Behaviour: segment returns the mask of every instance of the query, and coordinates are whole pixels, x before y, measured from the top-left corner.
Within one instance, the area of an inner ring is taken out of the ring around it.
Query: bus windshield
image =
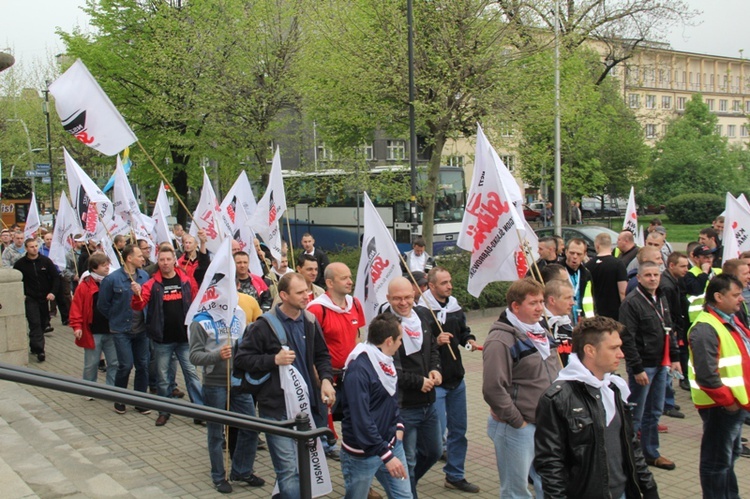
[[[438,186],[435,199],[435,222],[448,222],[461,221],[462,219],[465,207],[465,195],[463,171],[449,171],[441,170],[438,182]]]

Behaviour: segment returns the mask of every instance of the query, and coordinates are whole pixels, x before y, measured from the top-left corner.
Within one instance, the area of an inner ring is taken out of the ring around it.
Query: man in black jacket
[[[444,457],[446,464],[443,470],[446,476],[444,487],[477,494],[480,490],[478,486],[465,480],[465,462],[467,450],[467,411],[465,373],[461,357],[461,350],[468,348],[472,351],[479,349],[476,340],[467,324],[465,313],[452,295],[452,276],[445,268],[435,267],[428,272],[428,289],[424,293],[419,304],[432,310],[441,325],[433,321],[433,333],[437,342],[443,378],[441,385],[435,388],[436,398],[435,405],[440,424],[441,436],[444,436],[447,429]]]
[[[45,343],[43,325],[49,323],[49,302],[54,299],[59,287],[59,272],[56,266],[49,258],[39,254],[39,245],[36,239],[30,238],[24,242],[26,253],[14,265],[14,269],[20,271],[23,275],[23,283],[25,299],[25,312],[29,327],[29,342],[31,353],[36,355],[39,362],[45,361]]]
[[[388,304],[387,310],[400,318],[403,331],[402,343],[394,359],[398,377],[399,404],[405,427],[404,447],[413,497],[418,498],[416,486],[419,479],[437,462],[442,452],[442,439],[439,421],[435,405],[435,388],[442,383],[442,377],[437,344],[431,333],[433,320],[428,310],[423,307],[414,306],[414,290],[409,280],[402,277],[396,277],[389,283],[387,296]]]
[[[335,401],[330,355],[319,325],[313,315],[305,310],[308,301],[306,280],[299,274],[290,273],[283,276],[278,283],[278,288],[281,304],[273,308],[246,329],[234,361],[235,369],[240,369],[256,380],[267,378],[260,386],[255,397],[260,417],[273,420],[293,419],[297,414],[287,414],[286,402],[282,388],[279,366],[293,365],[300,373],[308,388],[310,408],[310,415],[320,413],[320,402],[332,406]],[[267,433],[267,441],[279,486],[281,499],[298,499],[300,495],[296,444],[293,439]],[[284,330],[277,332],[273,324],[279,321]],[[319,389],[315,382],[315,370],[321,382]],[[266,316],[273,313],[273,318]]]
[[[623,326],[608,317],[596,317],[582,320],[573,332],[573,350],[570,361],[539,401],[536,412],[535,453],[534,468],[542,480],[545,499],[562,498],[595,499],[604,497],[659,498],[657,487],[652,474],[647,466],[636,438],[626,401],[629,390],[624,380],[611,374],[617,369],[622,358],[620,332]]]
[[[662,273],[659,287],[668,303],[673,327],[671,334],[676,337],[679,349],[679,355],[682,372],[687,372],[688,354],[687,340],[686,335],[690,324],[687,317],[688,305],[684,283],[684,278],[688,271],[689,265],[687,256],[679,252],[673,252],[668,257],[665,269]],[[664,414],[671,417],[684,418],[683,414],[675,407],[674,392],[669,385],[667,391]],[[689,391],[689,383],[683,378],[680,382],[680,386]],[[672,384],[668,380],[668,385]]]
[[[661,275],[657,264],[652,262],[642,262],[638,268],[638,287],[627,295],[620,308],[619,319],[625,327],[622,333],[623,350],[625,355],[631,393],[628,402],[634,405],[633,419],[635,431],[641,431],[641,444],[646,461],[650,465],[663,469],[672,470],[676,467],[672,461],[659,454],[658,422],[663,411],[668,371],[670,364],[673,370],[681,372],[677,343],[670,334],[672,323],[669,307],[662,293],[658,288]]]

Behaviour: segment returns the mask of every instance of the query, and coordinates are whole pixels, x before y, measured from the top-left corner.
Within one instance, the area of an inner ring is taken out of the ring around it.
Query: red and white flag
[[[161,182],[152,214],[152,218],[154,222],[154,227],[153,232],[154,236],[154,240],[157,245],[163,243],[172,243],[171,237],[167,220],[171,216],[171,212],[164,184]]]
[[[362,304],[367,325],[377,315],[379,305],[386,302],[388,284],[393,278],[401,275],[400,264],[400,253],[389,231],[371,201],[366,191],[364,197],[364,230],[360,260],[358,267],[354,295]]]
[[[186,315],[185,324],[189,325],[196,314],[203,312],[209,313],[215,322],[223,321],[226,326],[231,324],[238,301],[238,295],[236,281],[236,269],[232,255],[231,238],[224,238],[223,242],[219,245],[207,270],[203,281]]]
[[[730,259],[738,258],[741,253],[750,250],[750,218],[750,210],[747,205],[747,201],[743,202],[740,198],[735,198],[731,193],[727,192],[726,197],[725,216],[724,229],[722,237],[723,247],[723,261],[725,262]]]
[[[269,248],[274,259],[281,260],[281,234],[279,221],[287,208],[282,174],[279,148],[277,147],[273,160],[271,171],[269,177],[269,182],[265,193],[258,203],[256,209],[251,218],[251,226],[255,232]]]
[[[634,187],[631,186],[631,188],[628,200],[622,231],[630,231],[636,238],[638,235],[638,219],[637,210],[634,193]],[[640,244],[642,247],[643,243]]]
[[[135,142],[137,138],[113,104],[79,58],[71,67],[49,86],[49,91],[55,98],[55,105],[64,129],[73,135],[81,142],[108,156],[116,154]]]
[[[35,193],[32,193],[32,197],[30,203],[24,229],[24,239],[37,238],[39,229],[41,225]]]
[[[251,273],[259,276],[263,276],[263,268],[254,247],[254,241],[255,235],[250,225],[250,221],[244,209],[240,208],[235,213],[235,227],[232,233],[232,238],[240,244],[240,250],[248,253],[249,259],[249,269]]]
[[[72,249],[74,244],[73,239],[76,235],[83,234],[77,215],[71,206],[64,191],[63,190],[60,197],[51,246],[50,247],[49,258],[56,264],[59,269],[66,269],[66,254]]]
[[[516,280],[518,273],[516,253],[521,246],[523,234],[526,230],[522,218],[513,207],[506,189],[500,178],[499,167],[492,154],[492,147],[478,124],[474,174],[462,225],[457,243],[459,247],[472,252],[467,291],[477,298],[487,284],[501,280]],[[507,275],[516,276],[508,279]]]
[[[247,219],[253,214],[257,205],[249,180],[245,171],[243,169],[233,185],[226,195],[220,206],[222,215],[235,230],[237,227],[235,213],[240,207],[244,209]]]
[[[141,212],[119,155],[118,154],[116,170],[113,176],[114,180],[112,194],[113,198],[112,203],[115,214],[121,218],[130,228],[137,238],[147,240],[151,239],[151,233],[154,227],[153,221],[144,216]]]
[[[206,247],[210,252],[215,253],[219,248],[223,239],[230,234],[232,228],[221,215],[221,209],[208,175],[204,168],[203,184],[201,192],[201,196],[193,216],[194,222],[191,226],[190,230],[190,234],[197,238],[198,230],[203,229],[207,236]]]
[[[67,150],[63,148],[66,167],[66,172],[69,188],[71,203],[87,239],[95,237],[99,223],[99,213],[97,209],[96,203],[110,203],[109,199],[98,187],[70,155]]]

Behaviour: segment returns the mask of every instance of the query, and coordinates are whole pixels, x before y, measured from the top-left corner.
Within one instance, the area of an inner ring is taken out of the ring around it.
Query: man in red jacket
[[[158,271],[142,287],[134,282],[130,285],[134,295],[130,306],[138,312],[148,306],[146,321],[147,334],[153,343],[153,352],[157,365],[157,379],[158,395],[170,398],[168,370],[172,355],[176,354],[184,376],[191,402],[202,405],[202,387],[200,379],[194,366],[189,360],[189,348],[185,318],[191,303],[198,289],[197,281],[175,266],[175,251],[169,246],[161,246],[158,255]],[[164,426],[170,417],[169,413],[161,412],[156,421],[156,426]]]

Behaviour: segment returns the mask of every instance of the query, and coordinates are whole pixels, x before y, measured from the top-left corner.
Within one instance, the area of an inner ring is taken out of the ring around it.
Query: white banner
[[[273,160],[272,167],[269,177],[269,182],[266,190],[251,218],[251,225],[256,234],[260,237],[270,250],[274,259],[280,260],[281,254],[281,234],[279,220],[287,208],[282,174],[279,148],[277,147]]]
[[[379,305],[386,302],[388,284],[393,278],[401,275],[400,264],[400,253],[389,231],[371,201],[366,191],[364,197],[364,226],[361,255],[358,267],[354,295],[363,306],[365,318],[367,325],[377,315]]]
[[[316,428],[312,415],[308,387],[303,377],[294,365],[279,366],[280,384],[284,394],[286,405],[286,412],[289,419],[294,419],[299,413],[304,412],[310,416],[310,424],[312,429]],[[315,441],[315,446],[309,449],[309,453],[312,493],[312,497],[319,497],[332,493],[332,486],[329,471],[321,440],[318,437]],[[272,494],[279,492],[277,483]]]
[[[722,237],[723,247],[723,254],[722,259],[725,263],[728,259],[738,258],[741,253],[750,250],[750,210],[742,200],[738,198],[734,198],[731,193],[727,192],[726,197],[725,216],[724,229]]]
[[[251,273],[259,276],[263,276],[263,270],[257,253],[254,247],[254,241],[255,235],[250,225],[250,221],[247,215],[243,209],[239,209],[234,213],[235,223],[235,227],[231,237],[239,243],[241,251],[248,253],[249,259],[249,269]]]
[[[61,270],[66,269],[66,255],[73,247],[73,236],[84,233],[75,214],[63,190],[58,205],[58,211],[49,254],[49,257],[57,266]]]
[[[623,224],[623,231],[630,231],[633,235],[637,237],[639,233],[638,230],[638,217],[634,194],[634,187],[631,187],[627,205],[626,212]],[[643,241],[638,245],[643,246]]]
[[[243,169],[233,185],[226,195],[220,206],[222,215],[235,230],[237,228],[235,212],[241,205],[248,219],[253,214],[257,205],[249,180],[245,171]]]
[[[24,239],[37,238],[40,226],[41,226],[37,203],[35,197],[35,193],[32,193],[32,197],[29,206],[24,229]]]
[[[474,174],[460,233],[457,243],[459,247],[472,252],[467,291],[477,297],[488,283],[506,279],[508,275],[516,275],[512,280],[516,280],[518,272],[518,251],[521,245],[521,238],[526,231],[522,218],[513,207],[506,189],[500,178],[499,167],[492,153],[492,147],[478,124]]]
[[[235,281],[236,269],[232,256],[231,239],[226,237],[216,252],[207,270],[203,281],[186,315],[185,324],[188,325],[192,322],[195,315],[202,312],[206,312],[210,314],[214,321],[224,321],[224,324],[231,324],[232,319],[238,300],[237,286]]]
[[[231,227],[221,215],[221,209],[209,178],[204,168],[203,184],[201,192],[201,196],[193,216],[194,222],[191,226],[190,230],[190,234],[197,238],[199,229],[204,229],[207,238],[206,247],[210,252],[215,253],[221,245],[223,239],[231,234]]]
[[[64,129],[73,135],[81,142],[108,156],[116,154],[135,142],[137,138],[108,97],[79,58],[68,70],[49,86],[49,91],[55,98],[55,105]]]
[[[156,244],[160,244],[166,242],[172,244],[171,237],[167,221],[167,219],[171,214],[166,192],[163,182],[161,181],[152,216],[154,223],[154,227],[153,231]]]

